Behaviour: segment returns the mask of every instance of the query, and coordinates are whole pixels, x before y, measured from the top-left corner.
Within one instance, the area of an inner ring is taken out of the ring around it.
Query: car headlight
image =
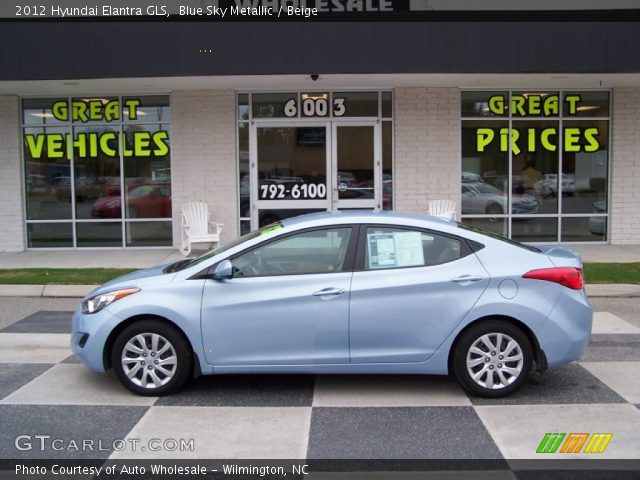
[[[139,292],[140,288],[131,288],[129,289],[115,290],[113,291],[102,293],[86,299],[82,301],[81,308],[83,314],[92,314],[98,312],[108,305],[116,301],[125,297]]]

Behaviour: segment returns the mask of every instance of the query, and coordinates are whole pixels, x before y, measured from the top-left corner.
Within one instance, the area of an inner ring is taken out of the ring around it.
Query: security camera
[[[315,82],[316,80],[317,82],[320,76],[319,74],[311,74],[310,76],[311,80]]]

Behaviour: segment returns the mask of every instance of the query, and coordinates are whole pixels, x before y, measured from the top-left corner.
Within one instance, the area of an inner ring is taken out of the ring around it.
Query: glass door
[[[334,122],[332,128],[332,209],[381,209],[381,194],[380,130],[378,122]]]
[[[253,203],[251,211],[252,229],[258,228],[276,221],[302,214],[329,210],[331,206],[329,171],[331,173],[330,144],[331,132],[328,121],[319,123],[267,123],[254,125],[251,131],[251,183]]]

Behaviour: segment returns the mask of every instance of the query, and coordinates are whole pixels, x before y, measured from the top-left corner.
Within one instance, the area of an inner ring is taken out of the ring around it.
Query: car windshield
[[[462,223],[457,222],[458,227],[476,233],[491,237],[492,238],[509,244],[515,246],[536,252],[541,252],[541,250],[535,247],[524,244],[514,240],[508,238],[493,232],[487,231],[477,227]]]
[[[278,222],[254,231],[250,232],[215,249],[209,251],[194,259],[184,260],[170,266],[171,267],[175,265],[175,267],[165,271],[168,273],[182,270],[201,263],[215,256],[233,248],[245,242],[279,229],[283,227],[282,222]]]

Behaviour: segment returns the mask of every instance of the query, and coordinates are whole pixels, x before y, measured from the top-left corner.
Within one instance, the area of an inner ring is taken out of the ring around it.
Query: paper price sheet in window
[[[417,266],[424,265],[424,254],[420,232],[394,232],[392,233],[370,233],[367,235],[368,251],[368,262],[369,268],[374,269]]]

